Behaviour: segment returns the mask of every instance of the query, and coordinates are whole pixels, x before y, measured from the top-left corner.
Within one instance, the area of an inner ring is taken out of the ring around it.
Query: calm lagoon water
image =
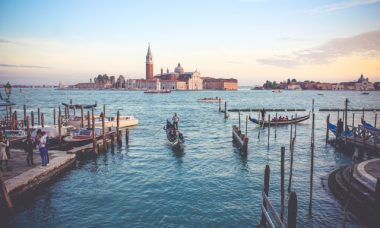
[[[323,91],[323,96],[318,95],[319,91],[285,91],[281,93],[248,90],[226,91],[173,92],[169,94],[145,94],[140,91],[68,91],[48,89],[15,89],[12,98],[17,104],[16,110],[22,113],[22,105],[27,104],[29,109],[40,107],[48,122],[52,120],[52,108],[73,98],[74,103],[92,104],[96,101],[100,104],[97,112],[101,113],[101,104],[107,104],[107,112],[114,115],[119,109],[122,115],[133,115],[139,119],[140,125],[130,130],[130,145],[117,148],[113,151],[77,161],[76,166],[49,185],[43,188],[2,224],[11,227],[197,227],[252,227],[260,223],[264,168],[266,164],[270,165],[271,171],[269,196],[278,212],[280,195],[279,185],[280,179],[280,146],[286,146],[286,170],[285,177],[286,189],[290,162],[289,151],[289,136],[290,126],[278,127],[276,141],[272,127],[269,150],[267,146],[267,130],[262,130],[260,141],[258,137],[259,128],[253,123],[248,123],[249,146],[248,157],[242,157],[232,143],[231,126],[238,123],[238,113],[230,113],[230,119],[224,120],[222,113],[218,113],[218,104],[197,103],[197,98],[221,96],[228,101],[228,108],[304,108],[311,111],[312,99],[315,99],[315,109],[343,107],[345,98],[350,99],[350,107],[380,107],[380,92],[372,92],[367,97],[357,92],[343,92]],[[310,147],[311,119],[298,125],[295,154],[292,189],[298,195],[298,227],[340,227],[342,219],[342,206],[331,194],[327,185],[327,177],[330,172],[337,168],[350,163],[350,156],[338,152],[330,146],[325,144],[325,120],[328,113],[316,111],[314,187],[313,198],[313,212],[309,216],[308,211],[310,163]],[[180,128],[186,139],[186,146],[184,152],[174,152],[166,141],[166,136],[162,128],[167,118],[171,118],[175,111],[180,115]],[[360,222],[351,214],[348,222],[354,226],[361,226]],[[373,123],[374,113],[366,113],[367,122]],[[336,112],[330,118],[336,121]],[[242,123],[247,113],[242,113]],[[308,112],[298,112],[299,116]],[[360,121],[358,112],[356,122]],[[251,113],[256,118],[258,113]],[[287,112],[289,116],[295,113]]]

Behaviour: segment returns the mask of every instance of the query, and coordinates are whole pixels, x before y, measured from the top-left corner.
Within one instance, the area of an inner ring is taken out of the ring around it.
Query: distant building
[[[375,90],[380,90],[380,82],[375,82],[374,85]]]
[[[150,44],[149,44],[147,53],[146,58],[146,80],[152,80],[153,78],[153,57],[151,53]]]
[[[345,82],[339,83],[343,85],[344,85],[344,89],[347,90],[368,91],[370,91],[375,89],[373,83],[369,82],[368,78],[364,78],[364,77],[362,74],[356,82]]]
[[[302,90],[301,83],[293,82],[295,83],[292,83],[288,84],[288,90]]]
[[[219,78],[219,79],[208,77],[204,78],[203,79],[203,88],[207,90],[237,90],[238,88],[238,81],[235,79],[223,79]]]
[[[344,90],[345,88],[345,86],[343,84],[339,83],[334,83],[332,84],[331,85],[331,89],[334,90]]]
[[[330,83],[316,83],[315,85],[315,89],[320,90],[332,90],[332,84]]]

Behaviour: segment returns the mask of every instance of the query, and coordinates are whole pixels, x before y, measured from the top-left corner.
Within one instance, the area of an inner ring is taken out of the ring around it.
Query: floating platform
[[[352,109],[348,109],[346,110],[351,112],[354,111],[356,112],[363,111],[369,112],[368,111],[372,112],[379,111],[380,111],[380,108],[368,108],[356,109],[350,108]],[[339,112],[337,111],[344,112],[345,110],[345,109],[329,108],[323,108],[319,109],[319,111],[324,112]]]

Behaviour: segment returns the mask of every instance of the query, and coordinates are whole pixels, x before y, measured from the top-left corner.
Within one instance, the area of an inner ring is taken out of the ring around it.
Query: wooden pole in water
[[[23,113],[24,119],[23,117],[24,124],[24,128],[26,125],[26,120],[27,114],[26,105],[23,105]]]
[[[221,112],[221,98],[219,98],[219,112]]]
[[[311,214],[312,208],[312,197],[313,181],[313,177],[314,159],[314,137],[315,119],[315,115],[313,112],[312,119],[312,126],[311,143],[311,162],[310,179],[310,190],[309,207],[309,214]]]
[[[81,109],[81,128],[84,128],[84,109],[82,104]]]
[[[53,124],[55,127],[56,123],[56,110],[57,109],[53,108]]]
[[[338,109],[337,119],[337,123],[339,121],[340,117],[340,111]]]
[[[264,177],[264,190],[263,190],[266,195],[269,196],[269,190],[270,174],[270,169],[269,165],[267,165],[265,166]],[[260,224],[262,225],[266,223],[266,221],[264,213],[262,213],[261,220]],[[263,198],[263,202],[264,208],[268,208],[267,207],[265,200]]]
[[[44,128],[44,113],[41,113],[41,127]]]
[[[14,119],[13,117],[14,121],[14,129],[18,129],[18,126],[17,121],[18,123],[17,115],[17,111],[14,111]]]
[[[31,124],[33,128],[34,126],[34,113],[35,112],[31,111]]]
[[[29,134],[30,128],[29,120],[29,116],[26,116],[26,124],[27,134]]]
[[[0,173],[0,184],[1,188],[0,186],[1,195],[4,200],[6,204],[8,209],[12,210],[13,208],[13,204],[6,187],[5,182],[4,184],[2,173]]]
[[[224,118],[227,119],[227,101],[225,101],[225,107]]]
[[[106,144],[105,129],[105,103],[103,106],[102,121],[102,133],[103,145],[105,151],[107,146]]]
[[[327,115],[326,124],[326,144],[328,142],[329,136],[329,130],[328,126],[330,119],[330,114]]]
[[[288,189],[288,193],[291,192],[292,176],[294,155],[295,139],[294,137],[291,142],[290,157],[290,163],[289,180]]]
[[[275,118],[275,140],[277,136],[277,129],[278,115],[276,111]]]
[[[245,136],[248,137],[247,135],[248,129],[248,116],[246,116],[246,124],[245,128],[246,132],[245,130]]]
[[[120,139],[120,131],[119,133],[120,127],[120,122],[119,124],[120,118],[120,112],[118,109],[117,114],[117,129],[116,127],[117,140],[119,143]]]
[[[365,116],[364,115],[364,108],[362,108],[362,117],[363,121]]]
[[[37,115],[38,119],[37,122],[38,120],[38,125],[41,125],[41,120],[40,113],[40,109],[39,107],[37,111],[38,113],[38,117]]]
[[[356,113],[352,113],[352,130],[354,128],[355,114]]]
[[[91,128],[91,120],[90,111],[88,111],[87,114],[87,128]]]
[[[297,209],[297,196],[295,192],[291,192],[289,196],[288,205],[288,218],[287,222],[288,228],[296,228]]]
[[[296,138],[297,128],[296,126],[298,125],[295,123],[294,124],[294,138]],[[295,115],[295,119],[297,119],[297,112]],[[293,120],[293,117],[292,118]]]
[[[281,221],[284,221],[284,215],[285,207],[284,205],[285,199],[284,180],[284,166],[285,152],[285,148],[283,145],[281,148],[281,178],[280,182],[281,188],[281,206],[280,215]]]
[[[126,136],[126,145],[130,144],[129,143],[129,130],[127,127],[125,132],[126,134],[125,138]]]
[[[239,132],[241,132],[241,124],[240,115],[240,111],[239,109],[238,114],[239,128]]]
[[[67,111],[68,107],[66,106],[65,105],[64,113],[64,117],[67,121]]]
[[[291,149],[291,143],[293,135],[293,124],[289,125],[291,126],[290,134],[290,138],[289,143],[290,141],[289,149]]]
[[[348,131],[347,120],[348,105],[348,101],[349,102],[347,98],[346,97],[345,104],[345,120],[344,118],[345,128],[344,126],[345,131]]]
[[[95,120],[94,113],[94,109],[92,106],[92,133],[93,145],[93,149],[95,152],[95,153],[99,152],[97,150],[97,145],[95,131]]]
[[[268,115],[268,138],[267,136],[268,140],[267,139],[268,143],[267,141],[268,144],[268,149],[269,147],[270,133],[270,115]]]
[[[377,125],[377,113],[375,113],[375,119],[374,126],[376,129]]]
[[[58,111],[58,127],[59,141],[60,146],[62,143],[62,119],[61,106],[59,106]]]

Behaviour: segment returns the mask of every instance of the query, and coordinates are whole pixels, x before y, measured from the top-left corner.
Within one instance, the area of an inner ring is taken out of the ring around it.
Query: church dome
[[[179,62],[178,65],[175,69],[175,73],[183,74],[184,73],[184,69],[183,68],[180,64]]]

